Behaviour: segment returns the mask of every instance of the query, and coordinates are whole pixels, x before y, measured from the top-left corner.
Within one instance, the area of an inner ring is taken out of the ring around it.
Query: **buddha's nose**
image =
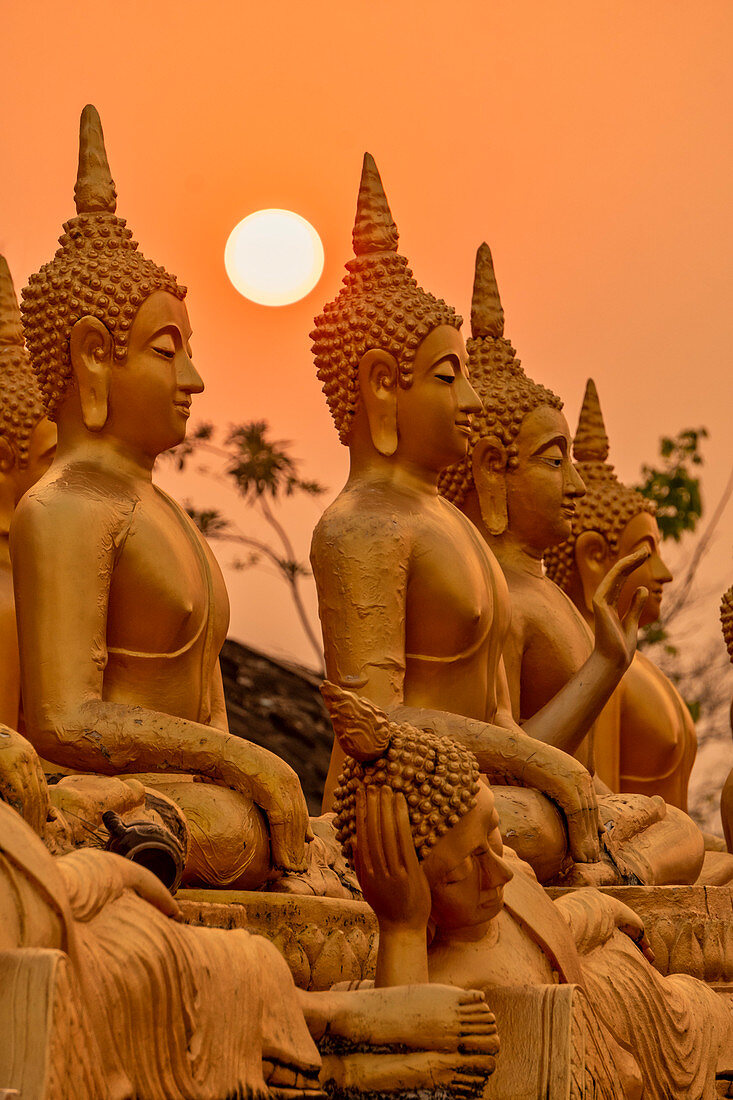
[[[480,412],[483,408],[482,402],[465,374],[461,374],[458,379],[459,391],[457,397],[460,410],[471,414]]]
[[[187,393],[201,393],[204,389],[204,384],[202,379],[195,367],[191,358],[185,354],[185,360],[180,373],[178,381],[179,387]]]

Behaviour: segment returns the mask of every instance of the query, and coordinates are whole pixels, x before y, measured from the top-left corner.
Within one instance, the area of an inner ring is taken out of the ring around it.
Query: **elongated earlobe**
[[[11,443],[4,437],[0,435],[0,473],[6,474],[13,470],[16,464],[16,458],[15,451]]]
[[[373,444],[378,452],[387,457],[393,455],[397,447],[398,440],[397,417],[397,395],[399,380],[399,370],[397,362],[391,354],[381,349],[372,349],[363,356],[359,364],[360,395],[364,405]]]
[[[88,316],[78,320],[72,330],[70,340],[70,356],[75,379],[78,387],[83,421],[87,430],[94,432],[101,431],[107,421],[110,375],[112,367],[113,343],[111,336],[104,324],[96,318]]]
[[[584,531],[577,537],[574,550],[577,572],[580,579],[585,610],[591,615],[593,608],[592,601],[598,586],[612,564],[610,551],[606,538],[598,531]]]
[[[474,446],[472,454],[472,470],[483,522],[490,535],[497,536],[504,534],[508,526],[506,479],[506,449],[496,436],[488,436],[478,440]]]

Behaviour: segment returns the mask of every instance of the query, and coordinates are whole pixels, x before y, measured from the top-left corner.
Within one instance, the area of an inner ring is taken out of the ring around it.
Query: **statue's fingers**
[[[394,797],[391,787],[385,785],[379,790],[380,808],[381,832],[383,848],[388,875],[391,877],[399,873],[402,868],[402,858],[398,840],[398,833]]]
[[[624,583],[630,574],[650,556],[650,547],[645,543],[630,554],[618,561],[609,571],[598,587],[596,594],[597,599],[602,595],[606,602],[614,605],[617,601]]]
[[[383,830],[381,810],[381,802],[378,789],[371,785],[367,790],[367,804],[368,842],[371,852],[375,873],[382,881],[388,877],[388,866],[383,843]]]
[[[288,821],[276,823],[270,820],[269,823],[272,860],[275,866],[282,868],[288,872],[302,872],[305,868],[305,842],[303,829],[295,828],[295,823],[292,819]]]
[[[650,592],[645,586],[640,586],[634,593],[630,606],[622,621],[622,625],[626,634],[629,639],[634,639],[638,631],[640,618]]]
[[[374,868],[370,846],[369,827],[367,819],[367,805],[366,792],[363,787],[359,787],[356,792],[357,853],[359,865],[358,876],[361,882],[374,878]]]
[[[397,831],[397,837],[400,853],[402,866],[409,871],[417,870],[419,863],[412,836],[408,807],[405,795],[398,791],[394,796],[395,816]]]

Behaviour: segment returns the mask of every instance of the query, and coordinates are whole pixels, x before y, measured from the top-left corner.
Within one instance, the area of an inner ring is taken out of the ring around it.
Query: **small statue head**
[[[5,258],[0,255],[0,476],[12,479],[14,503],[38,480],[50,463],[56,446],[56,428],[47,420],[34,374],[31,369],[24,343],[20,313],[10,272]]]
[[[190,360],[188,315],[183,301],[186,291],[165,269],[142,256],[124,220],[116,215],[116,190],[109,169],[100,120],[95,108],[88,104],[81,113],[79,163],[75,195],[77,216],[66,223],[54,258],[32,277],[23,292],[22,312],[28,350],[49,419],[61,421],[75,406],[88,432],[107,432],[148,453],[158,453],[183,441],[191,395],[204,387]]]
[[[469,513],[478,508],[488,534],[498,538],[508,532],[522,545],[541,555],[545,547],[566,538],[570,531],[570,516],[576,499],[585,489],[570,460],[570,436],[559,397],[527,376],[510,342],[504,337],[504,318],[490,250],[484,242],[477,251],[471,315],[472,337],[468,342],[470,375],[483,404],[483,410],[473,419],[469,450],[463,460],[442,472],[439,492]]]
[[[373,157],[366,153],[364,159],[353,237],[354,259],[348,262],[343,288],[316,319],[311,335],[316,366],[341,442],[352,448],[364,438],[382,455],[402,457],[439,470],[465,453],[471,413],[481,406],[467,379],[465,346],[459,331],[462,320],[449,305],[418,286],[405,258],[397,253],[398,235]]]
[[[433,926],[446,932],[481,925],[495,917],[503,905],[503,888],[513,874],[503,860],[499,822],[490,788],[480,777],[475,756],[451,740],[405,724],[392,723],[384,712],[370,702],[326,682],[323,692],[339,742],[347,755],[334,799],[336,832],[347,858],[353,861],[356,832],[356,791],[388,788],[405,796],[412,839],[431,889]]]
[[[649,545],[650,555],[625,581],[619,600],[619,613],[624,614],[630,605],[635,590],[642,585],[650,591],[640,619],[641,627],[654,622],[660,615],[663,586],[673,579],[660,554],[660,536],[653,503],[636,490],[620,482],[608,460],[609,445],[595,383],[588,379],[573,446],[573,453],[588,491],[578,503],[572,522],[572,532],[564,542],[548,550],[545,556],[546,574],[565,591],[579,607],[591,612],[593,596],[599,583],[617,561],[644,544]]]

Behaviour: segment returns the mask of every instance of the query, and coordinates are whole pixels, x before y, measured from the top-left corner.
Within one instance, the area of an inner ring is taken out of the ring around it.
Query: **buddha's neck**
[[[542,552],[528,546],[517,538],[510,529],[498,536],[490,534],[483,518],[476,490],[471,490],[466,496],[461,508],[465,515],[474,523],[497,558],[503,570],[509,570],[540,578],[544,577],[542,566]]]
[[[64,424],[59,421],[59,433],[55,463],[87,462],[98,469],[105,470],[114,475],[136,481],[143,480],[151,482],[155,457],[146,454],[122,441],[103,433],[92,433],[76,424]]]
[[[438,472],[409,461],[391,456],[383,456],[378,452],[366,453],[359,448],[350,448],[350,460],[349,483],[388,483],[400,490],[433,497],[437,497]]]
[[[503,569],[542,579],[544,575],[542,567],[542,554],[518,541],[509,531],[500,536],[484,535],[488,543]]]
[[[452,927],[448,929],[437,928],[435,935],[431,943],[431,948],[436,948],[454,943],[468,943],[486,940],[491,944],[498,938],[498,914],[487,921],[476,924],[471,924],[460,927]]]

